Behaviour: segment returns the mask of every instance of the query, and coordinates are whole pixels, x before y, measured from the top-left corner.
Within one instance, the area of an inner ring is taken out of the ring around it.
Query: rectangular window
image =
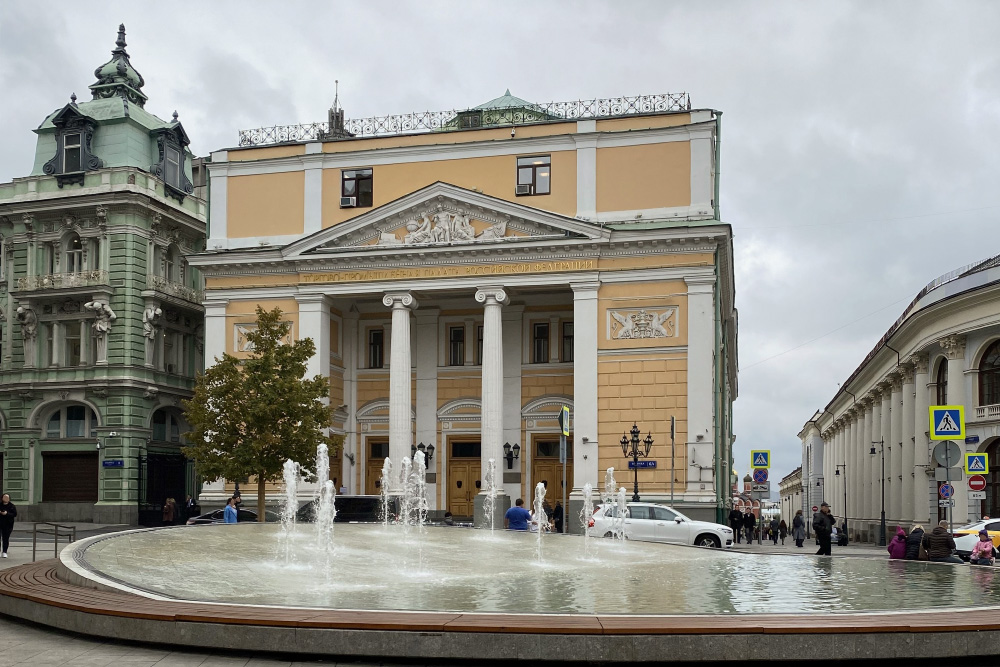
[[[517,158],[517,185],[516,194],[520,196],[531,195],[542,195],[550,193],[550,182],[551,164],[550,155]]]
[[[87,416],[86,411],[86,407],[81,405],[71,405],[66,408],[66,438],[82,437],[86,437],[87,433],[86,422]]]
[[[384,367],[384,331],[380,329],[371,329],[368,334],[368,368],[375,369],[379,369]]]
[[[449,328],[449,366],[460,366],[464,365],[465,355],[465,326],[455,326]]]
[[[64,134],[63,169],[63,173],[69,173],[82,171],[81,138],[80,133]]]
[[[341,196],[344,198],[355,198],[354,206],[359,207],[371,207],[373,204],[373,169],[366,169],[344,170],[342,173],[342,191]]]
[[[152,440],[163,441],[166,441],[167,421],[167,414],[164,410],[159,410],[154,413],[152,423]]]
[[[477,328],[477,341],[476,364],[481,366],[483,363],[483,352],[484,330],[484,326],[480,325]]]
[[[561,360],[564,362],[574,362],[574,327],[573,322],[564,322],[562,325],[562,338]]]
[[[534,323],[532,329],[532,363],[549,363],[549,323]]]
[[[83,358],[82,351],[82,341],[80,333],[80,326],[78,322],[68,322],[64,325],[65,331],[64,341],[65,339],[64,366],[76,366],[80,365]]]
[[[41,365],[54,366],[56,362],[55,333],[55,322],[50,322],[44,326],[44,344],[41,351]]]
[[[176,149],[169,146],[165,148],[164,171],[164,179],[166,183],[176,188],[180,188],[180,181],[181,165],[182,165],[180,152]]]
[[[383,459],[389,456],[389,442],[370,442],[369,447],[370,452],[369,459]]]

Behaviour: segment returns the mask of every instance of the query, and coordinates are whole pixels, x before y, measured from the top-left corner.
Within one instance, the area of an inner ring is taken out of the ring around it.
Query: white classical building
[[[806,506],[803,492],[802,477],[802,468],[800,466],[780,480],[779,487],[779,496],[781,519],[785,521],[787,526],[791,528],[793,518],[798,510],[805,510]]]
[[[806,423],[799,434],[803,448],[803,487],[820,490],[838,518],[847,515],[852,539],[876,540],[883,505],[890,537],[896,525],[927,524],[946,517],[946,509],[939,507],[935,469],[939,467],[931,455],[935,442],[929,439],[929,405],[964,405],[967,439],[959,443],[965,452],[988,452],[990,469],[984,499],[970,499],[965,476],[951,483],[955,486],[954,523],[1000,514],[1000,432],[1000,255],[943,275],[924,288],[856,369],[826,407]]]

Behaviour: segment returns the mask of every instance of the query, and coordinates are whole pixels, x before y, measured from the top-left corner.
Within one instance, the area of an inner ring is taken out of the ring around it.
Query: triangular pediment
[[[344,222],[293,242],[282,250],[284,256],[298,256],[331,252],[397,249],[421,250],[481,244],[513,244],[556,239],[598,240],[607,238],[607,231],[598,225],[501,199],[441,182],[438,182]]]

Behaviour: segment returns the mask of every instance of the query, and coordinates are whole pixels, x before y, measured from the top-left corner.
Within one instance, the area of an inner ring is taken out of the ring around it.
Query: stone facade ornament
[[[97,365],[107,365],[107,337],[110,331],[111,323],[117,319],[116,315],[106,302],[98,301],[92,301],[84,304],[84,308],[94,312],[95,318],[92,327],[96,343]]]
[[[435,213],[424,213],[404,223],[407,233],[401,242],[392,232],[382,232],[377,245],[411,245],[469,243],[492,241],[504,238],[508,224],[504,221],[494,223],[489,227],[478,233],[472,224],[470,216],[462,212],[453,213],[440,209]]]
[[[661,307],[659,308],[643,308],[608,310],[608,339],[615,340],[669,338],[677,335],[676,319],[677,307]]]
[[[929,355],[925,353],[920,353],[910,357],[909,361],[913,366],[914,374],[927,374],[929,370]]]
[[[945,350],[946,357],[950,360],[964,359],[966,345],[966,337],[958,335],[952,335],[944,338],[938,341],[940,346]]]

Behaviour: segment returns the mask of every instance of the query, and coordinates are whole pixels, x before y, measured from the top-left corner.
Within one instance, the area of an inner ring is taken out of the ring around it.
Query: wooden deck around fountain
[[[827,645],[842,658],[908,657],[926,655],[986,655],[1000,653],[1000,610],[942,610],[938,612],[801,615],[664,616],[491,614],[428,612],[350,611],[236,605],[157,600],[123,592],[85,588],[58,579],[56,559],[0,570],[0,613],[85,634],[126,640],[288,653],[378,657],[455,658],[598,661],[626,659],[640,661],[748,660],[763,641],[762,658],[808,657]]]

